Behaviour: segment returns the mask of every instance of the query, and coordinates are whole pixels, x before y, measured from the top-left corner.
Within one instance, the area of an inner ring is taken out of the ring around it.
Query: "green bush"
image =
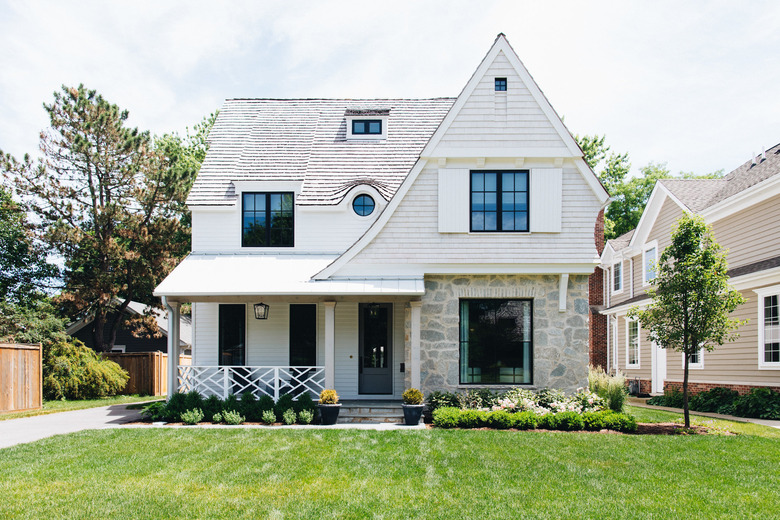
[[[245,416],[248,421],[256,422],[260,420],[262,415],[262,410],[260,409],[258,401],[252,392],[246,392],[241,395],[240,402],[240,413]]]
[[[186,402],[186,394],[180,393],[176,393],[171,396],[166,405],[166,420],[171,421],[175,421],[180,420],[181,414],[187,411]]]
[[[497,429],[507,429],[513,427],[513,416],[508,412],[504,410],[498,410],[487,413],[487,426]]]
[[[187,411],[181,414],[180,418],[183,423],[189,425],[194,425],[199,423],[204,419],[204,414],[201,409],[197,408]]]
[[[565,393],[559,390],[547,388],[545,388],[537,392],[537,402],[539,406],[546,408],[551,408],[552,403],[565,401],[566,398]]]
[[[276,415],[273,410],[266,410],[262,412],[262,422],[266,424],[274,424],[276,421]]]
[[[278,422],[282,422],[284,413],[287,410],[294,407],[294,400],[293,395],[289,393],[284,393],[286,394],[281,395],[277,401],[274,406],[274,411],[276,415]]]
[[[239,400],[236,395],[230,393],[223,402],[223,407],[222,405],[223,410],[241,411],[241,408]],[[223,417],[224,420],[224,414]]]
[[[220,412],[213,414],[212,421],[214,423],[221,423],[223,419],[222,417],[222,413]]]
[[[557,423],[556,429],[564,431],[578,431],[584,429],[584,423],[581,414],[572,411],[563,412],[556,415]]]
[[[212,395],[204,400],[202,409],[204,413],[204,420],[214,422],[221,422],[219,421],[214,421],[214,416],[222,411],[222,400],[216,395]]]
[[[614,376],[610,376],[600,367],[595,368],[589,367],[588,381],[589,383],[589,390],[604,399],[607,408],[619,413],[623,411],[624,405],[628,394],[627,391],[625,377],[618,371]]]
[[[470,389],[465,395],[465,407],[470,409],[481,408],[489,408],[496,404],[499,398],[499,394],[487,388]]]
[[[310,393],[311,392],[306,391],[300,394],[294,404],[294,408],[295,412],[299,414],[303,411],[307,411],[313,413],[316,408],[315,404]]]
[[[461,408],[461,396],[463,395],[451,392],[434,391],[428,395],[428,399],[427,402],[428,408],[432,413],[439,408],[446,407]]]
[[[605,417],[616,413],[611,410],[605,410],[597,412],[587,412],[582,414],[584,429],[590,431],[599,431],[605,428]]]
[[[462,428],[479,428],[487,425],[487,412],[469,409],[460,411],[459,426]]]
[[[268,395],[262,395],[258,400],[257,405],[261,411],[261,413],[269,410],[273,411],[274,405],[274,401],[272,397]]]
[[[749,393],[741,396],[735,400],[734,406],[736,414],[743,417],[750,417],[774,420],[780,419],[780,393],[774,391],[768,388],[753,388]]]
[[[305,409],[298,412],[298,421],[300,424],[307,425],[312,423],[314,418],[314,412]]]
[[[185,410],[190,411],[188,410],[201,409],[202,411],[203,405],[203,399],[201,395],[196,391],[193,390],[185,394],[184,404]]]
[[[239,425],[245,422],[245,417],[236,411],[232,410],[227,410],[222,413],[222,419],[226,424],[231,425]]]
[[[521,412],[517,412],[512,414],[512,427],[521,430],[526,430],[533,429],[537,428],[538,417],[532,412],[528,411],[523,411]]]
[[[558,430],[558,416],[555,414],[549,413],[538,417],[537,423],[537,427],[541,429],[554,430]]]
[[[606,414],[603,419],[604,423],[604,428],[625,433],[634,433],[637,429],[636,419],[632,416],[627,414],[611,413],[612,414]]]
[[[461,410],[459,408],[448,406],[437,407],[433,412],[433,424],[438,427],[445,428],[455,428],[459,426],[459,422]]]
[[[293,408],[288,408],[282,415],[282,422],[286,425],[291,425],[295,423],[296,421],[296,414]]]
[[[423,404],[424,400],[424,395],[419,389],[415,388],[410,388],[403,392],[402,396],[402,400],[404,404],[411,405],[418,405]]]
[[[740,397],[738,392],[736,391],[720,387],[716,387],[698,394],[691,396],[689,400],[689,409],[706,412],[729,413],[724,410],[729,410],[734,411],[734,407],[736,400]]]
[[[163,421],[167,420],[167,410],[166,403],[161,401],[157,401],[150,404],[143,408],[141,413],[143,418],[148,421],[154,422]]]
[[[100,357],[91,349],[78,340],[73,339],[68,341],[61,341],[48,348],[44,356],[43,371],[43,387],[44,399],[50,400],[63,399],[93,399],[115,395],[125,387],[130,375],[114,362]]]

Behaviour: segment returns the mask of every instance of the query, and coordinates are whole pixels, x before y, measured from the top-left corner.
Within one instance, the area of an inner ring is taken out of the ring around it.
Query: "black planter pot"
[[[341,406],[341,403],[335,404],[318,404],[321,420],[321,425],[331,425],[336,424]]]
[[[423,411],[424,405],[422,404],[418,405],[402,404],[403,411],[404,415],[405,425],[415,426],[419,424]]]

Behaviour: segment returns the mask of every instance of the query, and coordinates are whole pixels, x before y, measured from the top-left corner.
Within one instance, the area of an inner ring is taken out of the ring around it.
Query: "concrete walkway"
[[[7,447],[39,440],[51,436],[76,432],[89,429],[101,429],[122,427],[126,423],[141,420],[141,410],[128,410],[125,404],[79,410],[53,413],[44,415],[0,421],[0,449]]]
[[[780,420],[771,420],[740,417],[714,413],[695,411],[691,410],[690,415],[700,416],[738,422],[744,422],[762,425],[780,429]],[[631,405],[646,408],[672,412],[683,414],[683,410],[676,408],[650,405],[646,404],[646,399],[638,398],[629,398],[627,402]]]

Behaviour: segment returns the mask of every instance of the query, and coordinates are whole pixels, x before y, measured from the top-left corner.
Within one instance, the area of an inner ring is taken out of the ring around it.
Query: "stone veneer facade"
[[[459,385],[459,299],[464,298],[486,298],[533,299],[533,372],[531,385],[522,385],[532,389],[554,388],[574,393],[578,387],[586,387],[589,356],[589,327],[588,275],[573,275],[569,277],[565,312],[559,312],[559,275],[426,275],[425,280],[425,293],[422,298],[421,321],[421,390],[426,394],[436,390],[449,391],[479,387],[481,385]],[[514,385],[489,385],[490,388],[507,388]]]

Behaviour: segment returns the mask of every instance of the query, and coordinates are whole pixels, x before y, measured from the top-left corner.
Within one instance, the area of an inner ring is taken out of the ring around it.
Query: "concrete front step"
[[[339,414],[338,423],[403,423],[403,411],[400,403],[353,403],[343,403]]]

